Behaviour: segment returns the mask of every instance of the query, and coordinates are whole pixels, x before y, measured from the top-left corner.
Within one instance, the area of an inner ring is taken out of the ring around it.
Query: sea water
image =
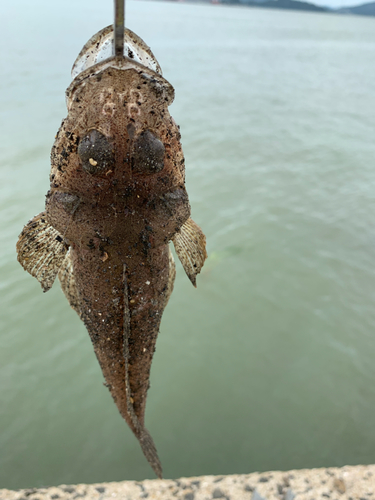
[[[194,289],[179,264],[174,292],[163,317],[153,367],[145,422],[156,443],[166,477],[220,474],[375,462],[375,64],[375,18],[201,4],[126,1],[126,24],[150,45],[177,94],[170,111],[181,128],[186,164],[186,183],[192,207],[192,217],[206,232],[209,257]],[[62,118],[66,115],[64,92],[70,81],[70,68],[81,47],[95,32],[112,22],[112,1],[4,2],[0,7],[0,138],[0,270],[0,487],[15,488],[68,483],[153,478],[153,473],[105,386],[86,328],[68,304],[57,283],[46,295],[16,261],[15,242],[25,222],[44,209],[44,196],[49,187],[49,152]]]

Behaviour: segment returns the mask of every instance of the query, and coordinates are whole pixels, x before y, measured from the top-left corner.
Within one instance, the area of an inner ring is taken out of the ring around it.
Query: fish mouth
[[[124,31],[124,52],[123,56],[113,56],[113,49],[114,37],[112,24],[96,33],[84,46],[77,57],[73,65],[71,73],[73,80],[66,92],[66,102],[68,109],[70,109],[75,91],[82,85],[84,85],[87,78],[98,75],[103,71],[110,67],[122,71],[133,69],[143,73],[150,81],[154,85],[161,87],[170,105],[174,99],[174,90],[172,85],[163,77],[161,68],[151,50],[143,40],[133,32],[126,28]]]
[[[114,37],[112,24],[96,33],[84,46],[77,57],[73,65],[71,74],[73,79],[87,69],[107,59],[112,58],[113,54],[113,43]],[[126,28],[124,31],[124,51],[123,56],[127,59],[134,61],[148,68],[162,76],[162,71],[158,62],[150,49],[140,37],[130,30]]]

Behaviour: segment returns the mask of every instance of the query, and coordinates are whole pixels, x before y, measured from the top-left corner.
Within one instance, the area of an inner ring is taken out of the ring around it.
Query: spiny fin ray
[[[190,218],[189,218],[175,235],[172,239],[177,255],[187,275],[194,286],[196,287],[196,277],[201,270],[207,257],[206,246],[206,238],[200,227]]]
[[[42,212],[29,221],[23,229],[19,237],[16,247],[19,261],[23,268],[40,282],[44,292],[48,291],[52,286],[66,255],[68,248],[62,236],[46,221],[46,213]]]

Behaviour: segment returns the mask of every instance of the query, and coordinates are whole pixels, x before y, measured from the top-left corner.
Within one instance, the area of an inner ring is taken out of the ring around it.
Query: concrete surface
[[[375,500],[375,464],[366,466],[346,466],[342,468],[330,468],[267,472],[242,475],[218,476],[206,476],[186,478],[181,478],[177,480],[146,480],[142,482],[130,481],[108,483],[68,485],[62,485],[57,487],[25,489],[16,491],[0,489],[0,500],[63,500],[88,499],[107,500],[111,499],[132,500],[209,500],[213,499],[234,500],[327,500]]]

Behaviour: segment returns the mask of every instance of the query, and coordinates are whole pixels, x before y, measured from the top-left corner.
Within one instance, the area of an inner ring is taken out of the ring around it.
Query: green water
[[[192,214],[207,234],[209,258],[194,290],[179,265],[175,290],[164,315],[153,367],[146,422],[158,448],[166,477],[249,472],[259,470],[330,466],[375,462],[375,272],[375,91],[375,19],[332,15],[201,5],[128,1],[127,25],[149,43],[177,94],[170,111],[181,128]],[[22,2],[0,4],[1,77],[0,82],[0,244],[0,487],[15,488],[67,483],[152,478],[153,474],[105,387],[87,332],[57,286],[46,294],[16,261],[15,242],[25,222],[43,209],[49,174],[49,151],[65,111],[64,94],[73,60],[89,37],[112,21],[112,1]]]

